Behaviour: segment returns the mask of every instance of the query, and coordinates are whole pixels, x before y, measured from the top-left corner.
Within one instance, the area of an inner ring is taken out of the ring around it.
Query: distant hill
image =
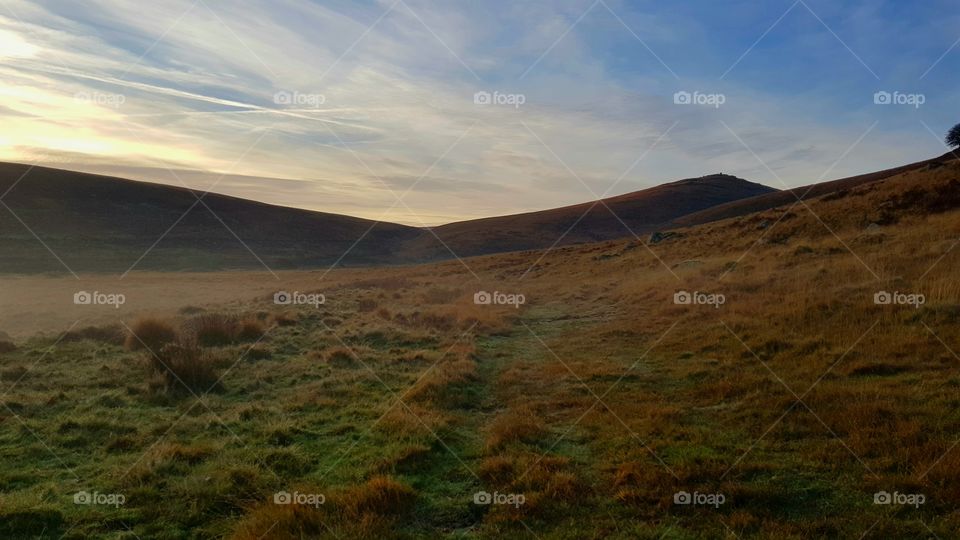
[[[612,239],[647,233],[674,223],[686,215],[741,200],[778,194],[777,190],[728,175],[720,174],[678,181],[604,200],[537,212],[452,223],[431,230],[340,215],[282,207],[211,193],[197,204],[200,191],[35,166],[2,200],[17,216],[0,207],[0,272],[65,272],[57,257],[75,272],[123,272],[135,264],[138,270],[200,270],[258,268],[262,263],[272,269],[324,267],[336,263],[344,266],[408,264],[451,258],[450,249],[461,257]],[[0,164],[0,192],[6,192],[29,168],[21,164]]]
[[[559,240],[558,245],[592,242],[650,233],[682,216],[721,204],[771,193],[777,193],[775,189],[725,174],[716,174],[699,178],[682,180],[598,201],[542,211],[453,223],[434,228],[434,232],[459,256],[470,256],[508,251],[548,248]],[[424,253],[433,238],[421,238],[407,246],[414,253]]]
[[[719,204],[698,212],[690,213],[674,220],[671,225],[675,227],[686,227],[743,215],[795,203],[800,199],[805,200],[840,191],[848,190],[860,185],[886,179],[905,172],[938,167],[949,161],[960,159],[958,152],[952,151],[939,157],[881,171],[769,193]]]
[[[50,250],[75,271],[125,272],[156,243],[155,247],[136,265],[139,270],[199,270],[261,267],[251,250],[271,268],[305,267],[331,264],[363,236],[341,263],[353,265],[376,264],[397,259],[402,244],[423,234],[419,228],[277,206],[211,193],[197,204],[198,193],[187,189],[55,169],[34,167],[2,201],[50,248],[49,252],[9,211],[0,207],[0,272],[64,271]],[[0,194],[6,191],[28,168],[23,164],[0,164]]]

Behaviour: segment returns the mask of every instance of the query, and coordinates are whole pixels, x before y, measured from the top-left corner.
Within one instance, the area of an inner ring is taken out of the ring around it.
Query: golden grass
[[[513,442],[520,442],[533,443],[538,442],[545,432],[544,424],[539,419],[534,410],[528,406],[519,406],[498,415],[489,426],[485,446],[488,452],[496,451]]]
[[[130,350],[139,350],[145,348],[156,354],[167,344],[173,343],[179,339],[179,330],[167,320],[153,317],[144,317],[136,320],[130,326],[130,332],[126,338],[125,343],[126,348]]]
[[[199,393],[223,390],[216,367],[217,361],[208,352],[193,345],[167,344],[160,351],[147,357],[147,361],[156,378],[152,385],[155,390],[167,393]]]

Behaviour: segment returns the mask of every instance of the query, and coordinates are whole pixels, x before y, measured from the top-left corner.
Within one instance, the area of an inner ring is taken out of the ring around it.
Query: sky
[[[960,10],[955,0],[783,0],[679,1],[559,0],[554,1],[290,0],[38,1],[0,0],[0,159],[112,175],[210,191],[277,204],[419,226],[551,208],[639,190],[673,180],[723,172],[781,189],[919,161],[946,152],[942,135],[960,119]]]

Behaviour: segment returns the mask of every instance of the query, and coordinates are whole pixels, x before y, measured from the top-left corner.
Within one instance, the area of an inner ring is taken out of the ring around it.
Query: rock
[[[703,265],[702,261],[694,259],[690,259],[681,262],[674,265],[673,268],[682,268],[697,267]]]
[[[661,242],[677,235],[673,232],[661,232],[657,231],[657,232],[652,233],[649,239],[649,244],[656,244]]]

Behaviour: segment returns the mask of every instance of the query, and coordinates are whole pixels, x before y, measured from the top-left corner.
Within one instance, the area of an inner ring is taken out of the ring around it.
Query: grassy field
[[[23,311],[4,310],[0,327],[13,337],[0,346],[0,538],[777,538],[953,538],[960,529],[960,287],[956,279],[960,230],[960,166],[955,162],[782,208],[680,231],[650,244],[634,239],[468,259],[427,266],[289,273],[133,274],[124,280],[108,276],[2,278],[0,285]],[[130,299],[120,308],[73,305],[70,296],[77,290],[124,292]],[[323,305],[275,305],[273,294],[278,290],[324,294]],[[476,304],[479,291],[524,295],[522,305]]]

